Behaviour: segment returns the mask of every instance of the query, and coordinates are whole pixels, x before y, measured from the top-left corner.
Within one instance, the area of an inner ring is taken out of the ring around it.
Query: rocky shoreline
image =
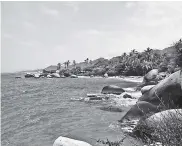
[[[143,133],[146,137],[146,130],[144,133],[141,128],[142,123],[146,121],[150,123],[152,117],[154,123],[158,121],[156,117],[163,111],[169,115],[172,108],[172,114],[174,109],[176,110],[175,115],[180,119],[182,119],[182,113],[180,109],[182,106],[182,69],[170,75],[158,72],[156,69],[151,71],[143,77],[123,77],[125,78],[117,77],[110,77],[113,78],[129,81],[139,82],[140,84],[139,86],[132,88],[121,88],[117,86],[112,85],[104,87],[103,88],[100,94],[88,94],[86,98],[81,98],[80,101],[93,101],[98,100],[100,101],[105,100],[109,100],[111,104],[100,108],[102,110],[113,112],[123,112],[124,108],[128,109],[125,115],[119,120],[120,124],[121,130],[135,137],[141,138],[141,140],[144,140]],[[161,145],[165,142],[156,140],[150,141],[150,145]],[[59,146],[63,145],[60,141],[56,140],[53,146]],[[147,134],[148,141],[152,136],[153,132]],[[151,128],[149,124],[144,127]],[[76,143],[75,143],[69,146],[76,146]],[[57,139],[64,139],[62,136]],[[165,117],[160,118],[163,120]],[[168,94],[171,97],[167,97]],[[72,141],[70,138],[70,142]]]

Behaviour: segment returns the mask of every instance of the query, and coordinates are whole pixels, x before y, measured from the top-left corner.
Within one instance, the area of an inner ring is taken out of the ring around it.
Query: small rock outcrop
[[[83,141],[81,141],[69,138],[60,136],[60,137],[57,138],[54,142],[53,146],[93,146],[91,145],[90,144]]]
[[[125,92],[124,89],[123,89],[120,87],[113,85],[108,85],[110,86],[106,86],[102,89],[101,93],[104,94],[114,94],[119,95],[124,92]]]

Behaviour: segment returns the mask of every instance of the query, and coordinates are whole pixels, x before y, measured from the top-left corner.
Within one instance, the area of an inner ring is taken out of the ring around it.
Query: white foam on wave
[[[122,131],[127,133],[131,133],[136,126],[139,120],[132,120],[130,121],[125,121],[120,124],[121,128]]]
[[[130,106],[136,104],[137,100],[137,99],[123,98],[113,98],[113,102],[114,101],[116,105],[121,106]]]

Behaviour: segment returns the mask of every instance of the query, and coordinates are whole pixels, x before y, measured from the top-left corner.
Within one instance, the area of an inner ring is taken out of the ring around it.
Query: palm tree
[[[145,51],[144,49],[145,52],[149,53],[154,49],[152,49],[148,47]]]
[[[61,68],[61,63],[58,63],[57,66],[57,70],[60,70]]]
[[[77,61],[73,60],[73,65],[75,69],[76,66],[76,62]]]
[[[64,62],[65,68],[67,68],[67,62]]]
[[[150,57],[152,50],[152,49],[148,47],[146,50],[144,50],[146,56],[146,60],[149,61],[151,61]]]
[[[69,59],[67,62],[67,69],[70,63]]]
[[[89,59],[88,57],[85,61],[85,63],[87,63],[88,65]]]

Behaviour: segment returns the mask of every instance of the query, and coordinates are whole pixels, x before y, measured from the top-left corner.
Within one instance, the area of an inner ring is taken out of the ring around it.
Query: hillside
[[[171,73],[178,69],[182,64],[182,55],[181,57],[182,51],[182,43],[181,39],[175,43],[173,45],[163,49],[163,50],[152,49],[148,47],[147,49],[142,52],[138,52],[137,50],[131,50],[128,54],[124,53],[122,55],[111,58],[112,59],[99,58],[95,60],[90,60],[87,58],[84,62],[76,63],[76,61],[70,62],[69,60],[63,63],[58,63],[57,65],[53,65],[55,69],[50,69],[51,65],[43,70],[47,69],[47,70],[51,72],[54,72],[59,69],[59,73],[62,75],[66,73],[68,77],[68,75],[72,74],[88,76],[94,75],[95,76],[102,76],[106,73],[110,76],[118,76],[122,75],[127,76],[142,76],[152,69],[157,68],[161,72],[166,72]]]

